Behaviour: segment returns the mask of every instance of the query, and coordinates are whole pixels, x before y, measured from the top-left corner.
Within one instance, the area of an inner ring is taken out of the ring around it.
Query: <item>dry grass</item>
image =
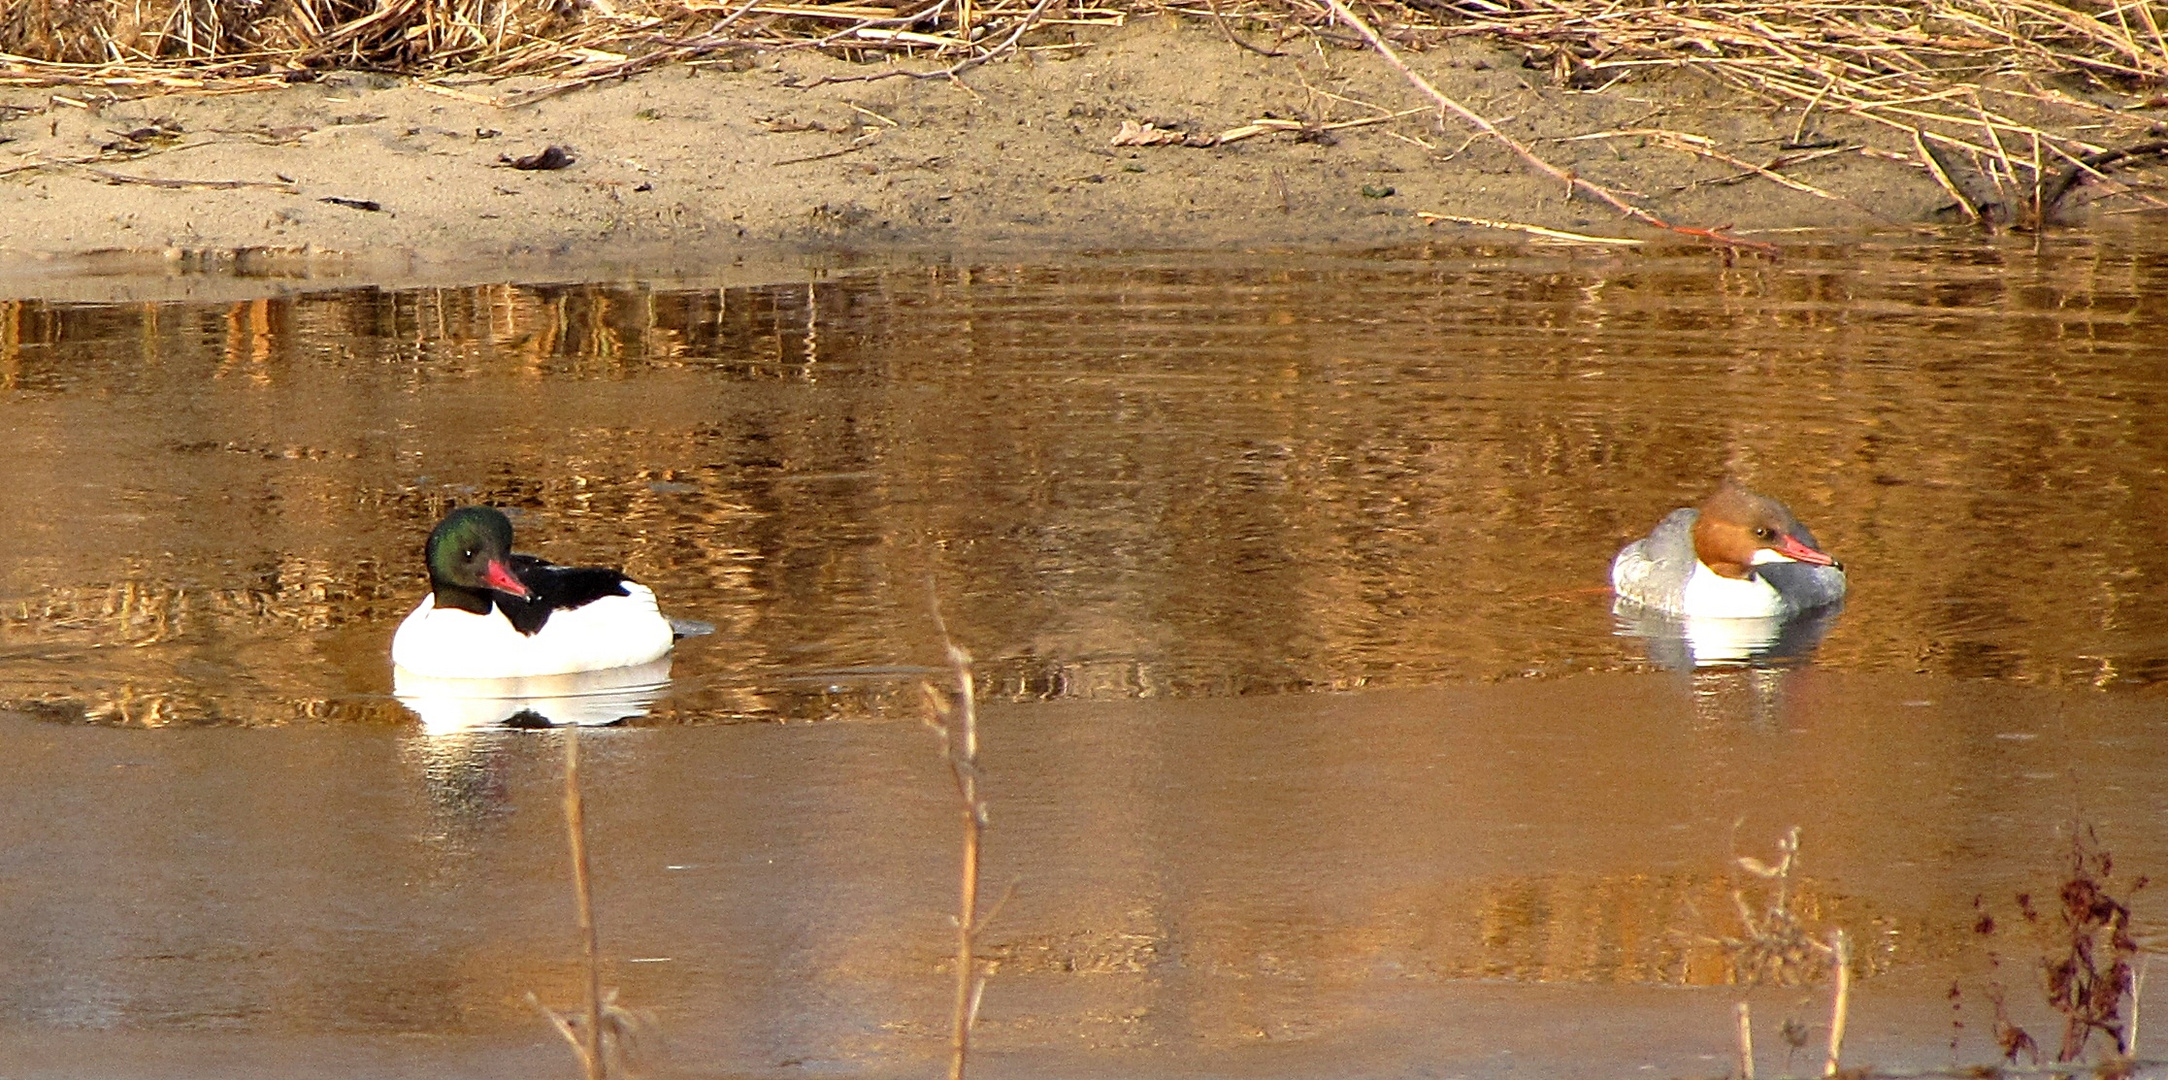
[[[19,0],[0,8],[0,46],[10,79],[133,78],[142,81],[296,77],[335,65],[415,72],[560,73],[612,67],[660,53],[681,57],[750,47],[816,47],[857,55],[897,52],[966,56],[987,51],[1034,10],[1033,28],[1118,23],[1131,14],[1165,9],[1214,21],[1242,44],[1268,54],[1300,35],[1335,36],[1329,0],[1219,0],[1198,8],[1136,0],[975,3],[951,0],[459,0]],[[1609,0],[1398,0],[1358,7],[1395,44],[1419,49],[1453,37],[1477,36],[1519,45],[1572,88],[1592,88],[1652,67],[1693,67],[1753,92],[1831,112],[1854,112],[1909,128],[1917,118],[1960,122],[1984,140],[1983,125],[2015,124],[1996,98],[2068,99],[2046,83],[2086,75],[2124,88],[2168,78],[2168,4],[2059,4],[2038,0],[1788,0],[1679,4]],[[1995,75],[2019,79],[2019,88],[1981,89]],[[1267,35],[1276,47],[1256,47],[1248,37]]]
[[[1006,1],[985,7],[949,0],[894,6],[856,2],[655,0],[191,0],[22,0],[0,7],[0,85],[100,85],[119,90],[177,88],[242,89],[308,79],[314,72],[342,67],[403,72],[617,77],[655,64],[750,48],[822,48],[852,55],[935,52],[966,58],[993,53],[1002,31],[1020,30],[1033,5]],[[1119,22],[1124,12],[1073,6],[1051,15],[1045,2],[1031,26]]]

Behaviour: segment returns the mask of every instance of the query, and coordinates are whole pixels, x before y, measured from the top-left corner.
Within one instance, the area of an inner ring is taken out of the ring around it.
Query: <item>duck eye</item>
[[[462,557],[470,560],[474,558],[476,554],[476,550],[470,547],[464,550]]]
[[[1765,526],[1763,527],[1758,527],[1754,530],[1754,534],[1757,539],[1766,540],[1772,539],[1774,535],[1772,530]]]

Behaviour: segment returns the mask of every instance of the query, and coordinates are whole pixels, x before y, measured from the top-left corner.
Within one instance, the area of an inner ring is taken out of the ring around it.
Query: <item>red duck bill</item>
[[[493,561],[488,564],[483,576],[483,582],[491,588],[524,599],[530,598],[531,594],[527,587],[516,578],[503,562]],[[1827,557],[1823,556],[1822,561],[1827,562]]]
[[[1836,560],[1826,553],[1805,544],[1794,536],[1787,533],[1779,536],[1774,546],[1774,550],[1798,562],[1821,566],[1836,566]]]

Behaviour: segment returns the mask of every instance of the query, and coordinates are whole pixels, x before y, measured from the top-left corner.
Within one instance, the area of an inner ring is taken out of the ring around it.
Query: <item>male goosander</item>
[[[511,553],[512,526],[504,514],[489,506],[468,506],[453,511],[431,533],[424,548],[433,590],[398,627],[391,648],[395,666],[420,676],[460,679],[512,679],[643,665],[667,655],[673,644],[673,627],[660,613],[653,592],[612,569],[560,567],[530,555]]]
[[[1619,597],[1662,612],[1689,617],[1744,618],[1784,617],[1832,603],[1844,597],[1847,581],[1841,564],[1825,552],[1783,504],[1727,479],[1700,507],[1674,510],[1645,538],[1626,545],[1612,562],[1612,586]]]

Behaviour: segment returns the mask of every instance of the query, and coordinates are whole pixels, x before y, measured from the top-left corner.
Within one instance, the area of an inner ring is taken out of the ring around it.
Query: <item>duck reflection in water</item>
[[[498,679],[446,678],[418,675],[403,668],[394,668],[394,696],[421,719],[425,735],[443,735],[494,727],[599,726],[644,716],[670,690],[670,657],[640,665],[556,675]]]
[[[1781,503],[1728,479],[1699,506],[1672,511],[1648,536],[1628,544],[1614,558],[1611,577],[1617,600],[1613,608],[1622,635],[1644,638],[1653,662],[1678,671],[1713,665],[1789,665],[1804,661],[1818,645],[1841,610],[1848,583],[1843,566],[1821,548],[1811,532]]]
[[[1612,608],[1617,635],[1642,639],[1650,660],[1664,668],[1681,671],[1724,666],[1789,667],[1807,662],[1843,609],[1841,601],[1786,617],[1738,618],[1680,616],[1658,612],[1621,598]]]

